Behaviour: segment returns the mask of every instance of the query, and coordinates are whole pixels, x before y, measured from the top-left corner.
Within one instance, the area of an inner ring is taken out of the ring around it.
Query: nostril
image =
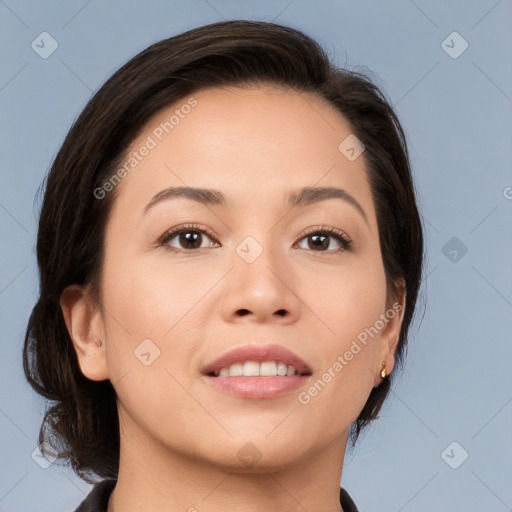
[[[279,309],[276,313],[281,316],[285,316],[286,314],[286,310],[282,309],[280,311]]]

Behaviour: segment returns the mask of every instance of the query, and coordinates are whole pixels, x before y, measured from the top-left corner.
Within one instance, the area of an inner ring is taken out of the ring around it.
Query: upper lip
[[[218,372],[223,368],[229,367],[235,363],[250,361],[260,362],[271,361],[282,362],[288,366],[292,366],[301,374],[310,374],[312,369],[297,355],[288,349],[282,346],[274,344],[268,345],[246,345],[232,350],[222,355],[206,366],[202,370],[202,374],[207,375],[214,372]]]

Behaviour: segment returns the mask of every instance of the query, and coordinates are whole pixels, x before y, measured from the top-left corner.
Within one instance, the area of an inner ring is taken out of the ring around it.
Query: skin
[[[278,510],[339,511],[340,482],[349,428],[362,409],[373,387],[380,383],[382,362],[391,373],[402,317],[399,313],[305,406],[296,399],[348,349],[355,338],[389,309],[376,217],[363,156],[350,162],[337,147],[352,131],[348,122],[326,102],[312,95],[269,86],[208,88],[194,94],[196,105],[117,186],[115,203],[106,229],[104,266],[102,271],[100,305],[90,298],[88,287],[69,286],[61,297],[62,308],[84,375],[93,380],[110,379],[118,395],[121,443],[119,479],[109,505],[109,511],[245,511]],[[307,386],[270,400],[252,400],[224,395],[206,383],[199,370],[223,353],[249,343],[256,344],[278,343],[297,353],[314,371]],[[331,198],[312,205],[290,209],[285,202],[290,191],[310,186],[341,187],[358,201],[367,219],[349,202]],[[165,199],[144,212],[146,205],[163,189],[182,186],[218,189],[228,198],[228,204],[205,206],[186,198]],[[203,233],[200,250],[195,253],[178,234],[165,245],[157,242],[167,230],[190,222],[214,233],[215,238]],[[328,238],[324,248],[314,248],[310,238],[324,226],[340,229],[353,241],[353,248],[345,251],[335,238]],[[129,149],[137,150],[160,124],[188,99],[159,112]],[[251,264],[240,257],[235,248],[249,235],[263,247],[263,253]],[[150,366],[144,366],[133,354],[143,339],[150,339],[161,352]],[[248,468],[238,453],[248,443],[255,445],[260,458]],[[395,299],[404,306],[403,293]],[[303,230],[318,227],[306,236]]]

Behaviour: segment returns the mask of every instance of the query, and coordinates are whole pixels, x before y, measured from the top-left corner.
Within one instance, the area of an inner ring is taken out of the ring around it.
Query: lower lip
[[[311,375],[282,376],[268,377],[246,377],[242,376],[232,377],[215,377],[206,375],[206,380],[213,386],[220,391],[233,396],[238,397],[252,399],[267,399],[276,398],[284,395],[303,386]]]

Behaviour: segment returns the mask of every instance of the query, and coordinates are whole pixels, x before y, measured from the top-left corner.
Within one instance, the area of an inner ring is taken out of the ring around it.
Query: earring
[[[99,339],[97,343],[98,347],[101,347],[102,345],[102,341],[100,340]]]
[[[382,368],[380,374],[381,378],[384,379],[385,379],[387,375],[386,370],[386,362],[383,362],[382,364]]]

